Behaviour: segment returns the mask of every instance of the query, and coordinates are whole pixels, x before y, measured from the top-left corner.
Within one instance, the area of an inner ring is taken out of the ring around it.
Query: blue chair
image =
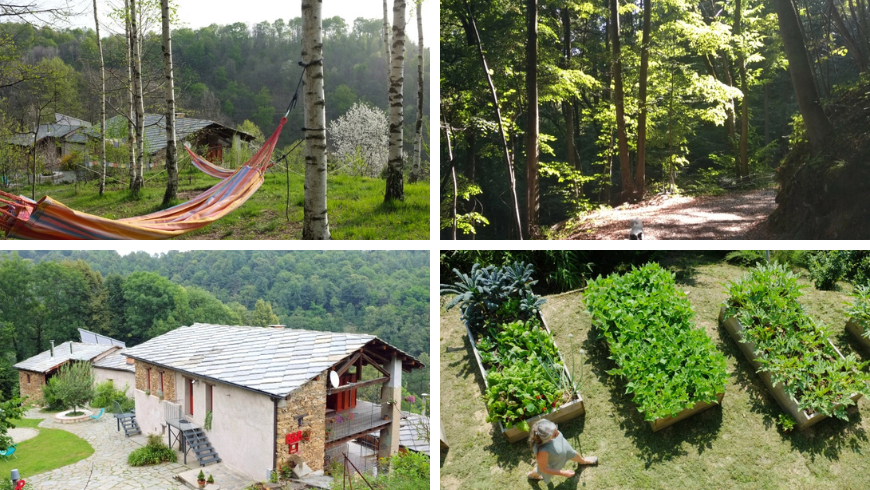
[[[105,408],[101,408],[98,414],[94,415],[91,415],[90,418],[96,421],[100,419],[104,413],[105,412]]]
[[[13,456],[15,452],[17,445],[18,444],[14,444],[6,449],[7,450],[0,450],[0,456],[4,457],[7,461],[9,460],[9,456]],[[17,455],[15,455],[16,460],[17,459]]]

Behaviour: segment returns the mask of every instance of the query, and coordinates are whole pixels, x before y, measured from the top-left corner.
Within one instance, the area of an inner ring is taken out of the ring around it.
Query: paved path
[[[38,426],[69,431],[84,439],[93,446],[95,453],[89,457],[73,464],[31,477],[25,478],[34,490],[179,490],[186,488],[174,480],[174,476],[191,468],[181,464],[167,463],[154,466],[138,467],[130,467],[126,461],[130,452],[146,443],[143,435],[126,438],[122,432],[117,432],[115,421],[111,416],[78,424],[56,424],[50,415],[31,410],[25,418],[46,418]]]
[[[13,439],[13,443],[19,443],[28,439],[35,437],[38,433],[38,429],[28,428],[12,428],[7,430],[7,435]]]

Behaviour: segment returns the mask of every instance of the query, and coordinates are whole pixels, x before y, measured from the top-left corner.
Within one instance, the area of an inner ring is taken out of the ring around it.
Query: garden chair
[[[10,446],[5,450],[0,450],[0,456],[4,457],[4,459],[8,461],[9,460],[9,456],[15,456],[16,460],[18,455],[14,455],[14,454],[16,450],[17,444],[14,444]]]
[[[92,415],[89,417],[95,421],[97,421],[101,418],[105,411],[105,408],[101,408],[99,412],[95,415]]]

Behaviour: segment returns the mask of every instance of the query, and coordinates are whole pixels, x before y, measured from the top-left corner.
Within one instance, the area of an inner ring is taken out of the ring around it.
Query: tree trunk
[[[828,0],[829,7],[833,21],[844,40],[848,49],[853,55],[858,65],[859,71],[863,72],[867,70],[867,60],[861,48],[860,43],[852,35],[841,16],[833,0]]]
[[[134,165],[134,179],[131,186],[131,189],[135,195],[140,191],[143,185],[143,174],[141,169],[144,165],[144,106],[141,67],[141,54],[139,38],[138,19],[137,20],[138,12],[136,6],[136,0],[130,0],[131,38],[131,49],[133,64],[133,91],[134,105],[136,117],[136,152],[138,165]]]
[[[456,175],[455,163],[452,150],[451,136],[450,129],[445,119],[443,119],[444,123],[444,128],[447,142],[448,154],[450,164],[453,187],[452,212],[452,239],[457,240],[457,211],[458,189]],[[442,111],[442,118],[444,118],[444,112]]]
[[[764,85],[764,124],[765,146],[770,145],[770,126],[769,103],[769,87],[770,83],[769,82]]]
[[[643,34],[641,56],[639,95],[638,139],[637,158],[635,173],[635,197],[642,199],[645,191],[645,161],[646,139],[647,107],[647,90],[649,55],[651,12],[651,0],[643,0]]]
[[[303,23],[302,62],[309,65],[305,70],[303,79],[304,87],[305,164],[305,181],[303,231],[303,239],[316,240],[330,239],[327,211],[327,174],[325,101],[323,79],[322,4],[321,0],[302,0],[301,6]]]
[[[133,36],[131,26],[131,13],[129,0],[125,0],[125,23],[127,47],[127,51],[128,105],[129,110],[128,123],[128,137],[129,165],[130,169],[129,174],[130,179],[129,188],[132,192],[136,181],[136,169],[137,165],[136,152],[136,123],[134,99],[133,64],[133,59],[132,40]]]
[[[166,168],[168,177],[166,190],[163,200],[163,206],[168,208],[177,197],[178,184],[177,149],[176,142],[174,84],[170,23],[169,0],[161,0],[162,20],[162,35],[163,65],[165,81],[166,110],[165,117],[167,146],[166,151]]]
[[[386,77],[388,100],[388,106],[389,104],[389,94],[391,86],[391,61],[390,38],[390,31],[388,13],[388,4],[387,0],[383,0],[383,38],[385,50],[385,60],[387,79]]]
[[[417,0],[417,14],[418,46],[418,62],[417,73],[418,77],[417,92],[417,115],[415,129],[415,140],[413,154],[413,165],[409,181],[410,183],[414,183],[420,178],[421,168],[422,138],[424,82],[423,81],[423,65],[424,61],[423,48],[422,9],[422,0]]]
[[[526,80],[527,118],[525,143],[526,151],[526,177],[527,185],[526,208],[526,233],[530,238],[534,236],[536,232],[538,221],[537,217],[538,213],[538,123],[537,66],[537,0],[527,0],[527,17],[526,70]]]
[[[634,195],[634,189],[629,160],[625,121],[624,100],[624,93],[622,76],[621,53],[618,5],[618,0],[610,0],[612,35],[613,75],[614,81],[614,100],[616,111],[616,118],[618,153],[619,154],[622,185],[622,201]]]
[[[100,153],[101,175],[99,190],[99,195],[102,196],[105,190],[106,174],[107,170],[106,153],[106,103],[105,68],[100,31],[100,25],[98,15],[97,0],[94,0],[93,5],[96,34],[96,39],[100,64],[101,90],[100,136]]]
[[[574,117],[573,97],[562,102],[565,121],[565,128],[567,143],[566,147],[567,157],[567,161],[570,167],[576,170],[580,170],[579,160],[576,154],[574,135],[575,130]],[[572,38],[570,16],[570,11],[567,4],[561,8],[561,14],[564,33],[563,35],[564,45],[563,47],[564,51],[565,69],[571,69],[571,42]],[[575,184],[574,189],[574,198],[576,199],[580,197],[582,193],[580,189]]]
[[[818,93],[809,59],[796,12],[791,0],[772,0],[779,20],[779,27],[789,65],[789,70],[800,111],[802,115],[808,136],[815,153],[821,153],[825,145],[832,139],[833,129],[821,106]]]
[[[737,54],[738,71],[741,79],[741,91],[743,94],[741,101],[741,129],[738,156],[738,168],[737,175],[738,179],[748,178],[749,174],[748,149],[749,115],[748,98],[748,87],[745,57],[742,49],[738,49]],[[736,0],[735,7],[735,19],[733,27],[733,33],[735,37],[740,37],[742,29],[742,4],[741,0]]]
[[[406,4],[405,0],[394,0],[392,37],[393,41],[391,47],[392,63],[391,82],[389,95],[390,103],[390,127],[389,150],[385,197],[385,202],[396,200],[404,200],[403,175],[403,127],[404,123],[403,108],[403,94],[405,43],[405,18]]]
[[[508,172],[513,208],[515,216],[518,239],[522,241],[522,228],[516,190],[516,183],[515,176],[503,123],[496,91],[489,70],[483,50],[480,38],[473,15],[468,4],[467,0],[465,0],[465,6],[468,13],[485,76],[487,80],[495,109],[501,138],[505,161]]]

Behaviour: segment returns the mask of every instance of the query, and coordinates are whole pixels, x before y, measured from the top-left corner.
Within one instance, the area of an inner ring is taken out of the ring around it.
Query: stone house
[[[95,383],[99,383],[107,381],[112,381],[115,388],[120,389],[127,387],[125,394],[128,398],[132,398],[135,385],[135,368],[133,360],[123,355],[125,348],[114,352],[93,362],[92,367],[95,379]]]
[[[50,378],[54,376],[63,365],[73,361],[92,362],[97,361],[119,350],[118,346],[95,344],[89,344],[69,341],[56,346],[52,340],[52,347],[48,350],[18,363],[13,366],[19,373],[19,385],[21,398],[28,397],[27,402],[41,404],[43,400],[42,386],[46,384]]]
[[[401,379],[402,372],[424,367],[420,361],[371,335],[289,329],[279,325],[271,328],[198,324],[176,329],[127,350],[122,354],[135,362],[135,380],[136,421],[144,434],[165,434],[169,443],[202,465],[220,462],[257,480],[267,479],[271,472],[292,460],[304,463],[314,471],[325,469],[328,459],[347,452],[348,446],[374,432],[379,433],[377,455],[383,457],[399,451]],[[366,367],[366,380],[361,379]]]

